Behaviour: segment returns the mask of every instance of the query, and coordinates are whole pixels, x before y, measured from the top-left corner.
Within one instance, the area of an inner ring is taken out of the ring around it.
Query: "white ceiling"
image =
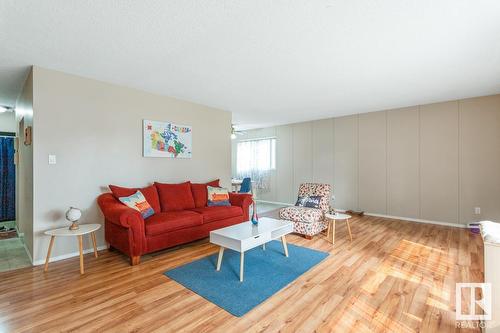
[[[19,93],[28,68],[32,64],[187,100],[232,111],[234,120],[241,128],[258,127],[475,96],[500,93],[500,1],[496,0],[287,0],[181,0],[127,1],[119,0],[97,1],[75,0],[0,0],[0,104],[12,105]]]

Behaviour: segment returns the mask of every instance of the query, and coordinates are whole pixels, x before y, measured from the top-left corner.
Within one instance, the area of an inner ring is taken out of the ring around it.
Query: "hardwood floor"
[[[79,276],[78,257],[50,264],[50,270],[44,274],[43,265],[0,274],[0,332],[169,332],[174,331],[213,332],[313,332],[446,332],[459,331],[455,327],[455,282],[482,282],[482,242],[480,237],[462,229],[370,217],[352,218],[351,224],[354,240],[349,243],[345,223],[337,223],[336,243],[334,247],[321,236],[308,240],[291,234],[287,242],[331,252],[327,259],[241,318],[233,316],[161,274],[168,269],[217,252],[218,248],[204,240],[144,257],[140,265],[131,267],[126,257],[116,252],[102,251],[97,259],[91,253],[85,256],[85,275]]]

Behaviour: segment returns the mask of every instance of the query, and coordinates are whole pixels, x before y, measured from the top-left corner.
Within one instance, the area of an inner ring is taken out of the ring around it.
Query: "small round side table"
[[[45,231],[45,234],[51,236],[49,245],[45,264],[44,271],[48,271],[48,267],[50,256],[54,241],[56,236],[60,236],[64,237],[71,236],[77,236],[79,244],[80,264],[80,273],[84,275],[83,250],[83,235],[90,234],[92,240],[94,251],[94,256],[98,258],[95,231],[99,229],[102,226],[99,224],[81,224],[77,230],[71,230],[67,227],[61,228]]]
[[[349,215],[335,212],[337,213],[333,214],[325,214],[325,218],[326,218],[328,222],[327,237],[328,240],[331,231],[332,235],[331,241],[332,245],[335,243],[335,230],[336,220],[344,220],[346,221],[346,225],[349,233],[350,241],[352,241],[352,235],[350,227],[349,220],[352,217]]]

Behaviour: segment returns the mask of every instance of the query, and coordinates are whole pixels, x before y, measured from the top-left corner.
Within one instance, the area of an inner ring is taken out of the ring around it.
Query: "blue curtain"
[[[14,152],[14,137],[0,137],[0,221],[15,220],[15,175]]]

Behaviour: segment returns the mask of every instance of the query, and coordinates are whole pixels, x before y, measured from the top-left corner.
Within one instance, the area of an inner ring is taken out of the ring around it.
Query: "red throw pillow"
[[[207,196],[208,198],[207,186],[218,187],[220,187],[219,183],[219,179],[212,181],[205,184],[193,183],[191,185],[191,189],[193,196],[196,208],[200,208],[208,206],[207,205]]]
[[[112,185],[108,185],[115,198],[119,199],[120,197],[124,197],[132,195],[139,191],[143,194],[148,203],[150,204],[153,209],[155,213],[161,212],[160,203],[158,192],[155,186],[153,185],[143,188],[129,188]]]
[[[160,203],[162,212],[183,210],[195,208],[195,204],[191,190],[191,185],[190,181],[179,184],[166,184],[154,182],[157,188],[160,199]]]

